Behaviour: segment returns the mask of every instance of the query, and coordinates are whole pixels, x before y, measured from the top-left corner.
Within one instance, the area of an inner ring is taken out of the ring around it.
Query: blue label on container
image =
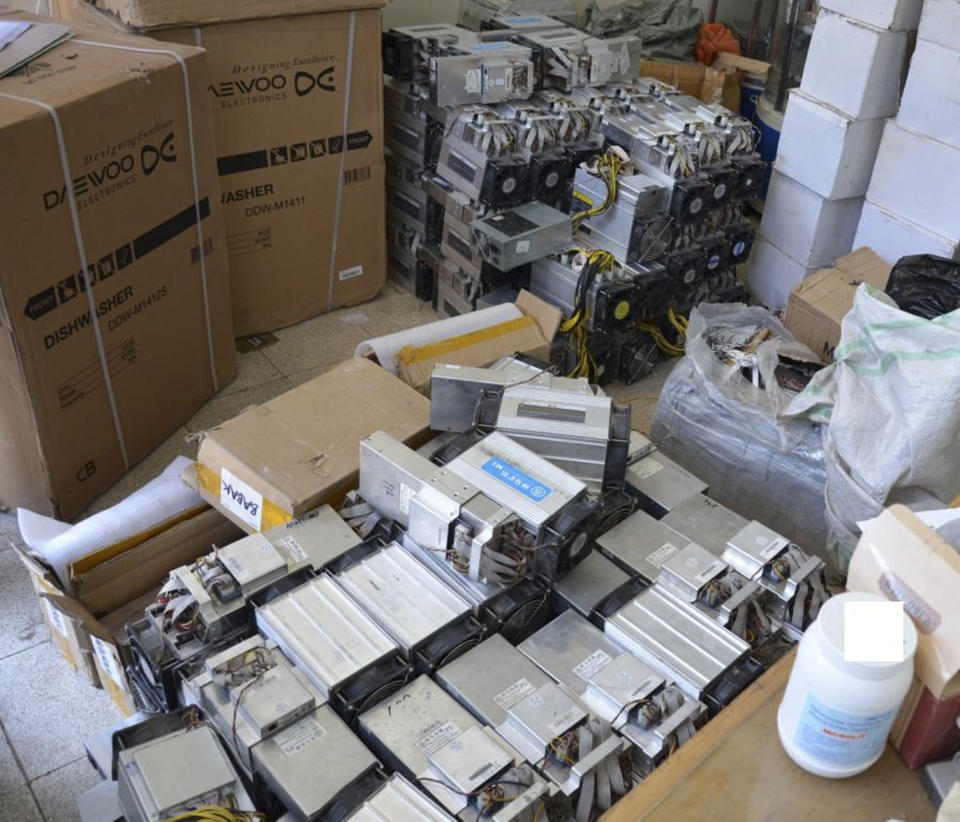
[[[794,742],[807,754],[823,761],[842,766],[853,766],[873,760],[882,750],[894,719],[895,709],[879,714],[852,714],[831,707],[823,703],[810,694],[800,717]]]
[[[544,500],[553,490],[544,485],[505,461],[496,457],[491,457],[482,465],[482,470],[494,477],[504,484],[513,489],[536,501]]]

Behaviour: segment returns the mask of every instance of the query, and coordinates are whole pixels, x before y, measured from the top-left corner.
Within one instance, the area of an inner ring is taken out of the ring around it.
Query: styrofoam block
[[[866,246],[887,262],[894,264],[902,257],[917,254],[932,254],[953,259],[960,259],[960,242],[955,242],[927,230],[868,201],[864,205],[859,226],[854,241],[854,248]]]
[[[960,53],[930,41],[918,40],[912,58],[897,118],[898,123],[906,127],[956,145],[960,145],[960,86],[957,82],[958,67],[960,67]]]
[[[960,0],[925,0],[920,19],[918,37],[938,44],[956,51],[960,51]]]
[[[900,30],[916,30],[924,0],[821,0],[820,7],[856,19],[881,29]]]
[[[785,307],[792,289],[808,276],[816,272],[820,267],[805,267],[764,238],[759,238],[754,244],[750,260],[748,274],[748,286],[757,300],[774,310]]]
[[[812,97],[798,89],[793,89],[787,105],[776,158],[776,168],[822,196],[836,199],[863,196],[867,189],[882,134],[885,117],[857,120],[829,105]]]
[[[760,234],[803,266],[822,267],[850,251],[859,221],[863,198],[828,199],[821,196],[790,177],[775,170],[772,174],[761,223]]]
[[[801,86],[805,92],[855,118],[862,119],[892,116],[896,112],[899,99],[901,73],[907,49],[907,33],[903,31],[883,31],[829,11],[822,11],[818,17],[806,60]]]
[[[868,200],[918,225],[952,240],[960,239],[960,208],[957,204],[957,187],[960,180],[960,148],[905,128],[891,120],[886,124],[867,195]]]

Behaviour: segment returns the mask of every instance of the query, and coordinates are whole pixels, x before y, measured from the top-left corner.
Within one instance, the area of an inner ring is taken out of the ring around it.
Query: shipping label
[[[221,469],[220,484],[220,503],[226,511],[230,512],[258,532],[261,526],[263,502],[263,496],[253,488],[237,477],[225,467]]]

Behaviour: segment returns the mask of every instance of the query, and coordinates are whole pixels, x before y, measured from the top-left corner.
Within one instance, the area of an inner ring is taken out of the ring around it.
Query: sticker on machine
[[[359,265],[351,267],[338,271],[338,279],[342,282],[363,275],[364,271],[363,265]]]
[[[484,472],[492,476],[508,487],[529,498],[538,502],[543,500],[552,493],[553,489],[539,482],[529,475],[499,457],[491,457],[480,467]]]
[[[126,685],[116,654],[115,649],[98,637],[91,635],[90,638],[99,665],[116,684],[119,688],[124,689]]]
[[[649,457],[643,459],[631,466],[631,470],[636,477],[640,479],[646,479],[654,475],[662,469],[664,465]]]
[[[401,513],[407,515],[410,511],[410,501],[415,496],[416,492],[413,487],[407,485],[400,481],[399,486],[398,502]]]
[[[308,716],[274,735],[273,738],[285,755],[291,756],[314,744],[327,734],[314,717]]]
[[[220,482],[220,503],[226,511],[234,515],[257,531],[260,531],[263,505],[263,496],[224,467],[221,471]]]
[[[612,661],[612,657],[602,649],[598,649],[585,658],[572,669],[572,672],[584,680],[588,680]]]
[[[309,557],[305,550],[294,537],[288,535],[273,544],[276,549],[284,558],[288,564],[292,564],[304,561]]]
[[[646,557],[646,561],[652,565],[659,568],[669,559],[679,552],[679,548],[669,542],[664,544],[652,552]]]
[[[465,72],[465,92],[475,94],[481,92],[483,83],[482,78],[482,69],[470,69]]]
[[[432,725],[423,733],[418,741],[417,746],[424,755],[428,757],[440,750],[461,734],[459,727],[449,720]]]
[[[534,692],[535,688],[527,679],[522,678],[493,696],[494,702],[506,711],[526,696]]]

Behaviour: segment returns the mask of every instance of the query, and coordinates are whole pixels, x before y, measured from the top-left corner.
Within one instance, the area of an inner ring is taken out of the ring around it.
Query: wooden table
[[[860,776],[839,780],[819,778],[798,768],[781,748],[776,725],[776,714],[794,658],[795,650],[777,663],[641,784],[619,802],[603,817],[602,822],[633,822],[640,819],[676,822],[750,822],[768,820],[824,822],[882,822],[888,819],[924,822],[935,819],[935,810],[926,795],[916,772],[907,769],[895,751],[888,746],[879,762]]]

